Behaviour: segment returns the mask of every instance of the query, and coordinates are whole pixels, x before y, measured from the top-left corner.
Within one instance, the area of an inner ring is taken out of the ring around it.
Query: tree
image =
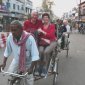
[[[2,0],[0,0],[0,4],[2,4]]]
[[[44,11],[44,12],[48,12],[50,15],[52,21],[54,15],[52,10],[51,9],[54,4],[54,1],[47,0],[43,0],[42,7]]]
[[[45,12],[49,11],[48,4],[47,6],[46,0],[43,0],[42,7]]]
[[[27,18],[28,17],[29,20],[31,18],[31,14],[28,14]]]
[[[78,8],[75,7],[71,10],[74,11],[77,13],[78,13]]]

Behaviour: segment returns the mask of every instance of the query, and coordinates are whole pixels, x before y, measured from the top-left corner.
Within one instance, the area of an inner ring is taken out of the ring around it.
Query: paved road
[[[57,84],[55,85],[85,85],[85,35],[81,35],[76,33],[77,34],[72,34],[70,37],[70,42],[71,40],[70,47],[69,57],[68,59],[65,57],[66,53],[66,51],[63,51],[57,55],[60,56],[59,63],[59,74],[57,80]],[[53,76],[51,76],[46,79],[42,79],[38,81],[35,82],[35,85],[52,85],[52,80]],[[7,85],[6,82],[6,78],[5,78],[0,75],[0,85]],[[3,53],[3,49],[0,49],[0,62],[1,64],[3,54],[1,53]],[[9,64],[10,60],[10,58],[8,61]]]

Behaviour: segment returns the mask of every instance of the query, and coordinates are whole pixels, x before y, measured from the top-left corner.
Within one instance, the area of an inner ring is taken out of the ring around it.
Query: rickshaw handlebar
[[[9,75],[10,76],[23,78],[24,77],[29,73],[27,71],[24,75],[13,73],[4,71],[1,66],[1,73],[5,75]]]

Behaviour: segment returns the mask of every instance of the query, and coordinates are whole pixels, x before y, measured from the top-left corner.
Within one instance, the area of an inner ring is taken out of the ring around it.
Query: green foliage
[[[28,14],[28,19],[32,18],[31,17],[31,14]]]
[[[47,12],[49,9],[47,3],[46,5],[46,0],[43,0],[42,7],[45,12]]]
[[[0,0],[0,4],[2,4],[2,0]]]

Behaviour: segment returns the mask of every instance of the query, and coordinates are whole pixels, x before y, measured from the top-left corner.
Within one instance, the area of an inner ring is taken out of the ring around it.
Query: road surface
[[[70,39],[71,44],[70,42],[69,58],[66,58],[66,51],[62,51],[62,52],[58,54],[59,58],[59,74],[57,78],[57,84],[55,85],[85,85],[85,35],[80,34],[76,33],[72,33],[74,34],[71,34]],[[53,76],[51,76],[46,79],[42,79],[35,82],[35,85],[52,85],[52,80]],[[5,77],[0,74],[0,85],[7,85],[6,81],[7,79],[7,77]],[[0,49],[0,65],[2,61],[2,57],[3,55],[4,49]],[[12,58],[10,56],[10,58],[7,63],[8,63],[7,66],[8,68],[9,62],[10,64]]]

